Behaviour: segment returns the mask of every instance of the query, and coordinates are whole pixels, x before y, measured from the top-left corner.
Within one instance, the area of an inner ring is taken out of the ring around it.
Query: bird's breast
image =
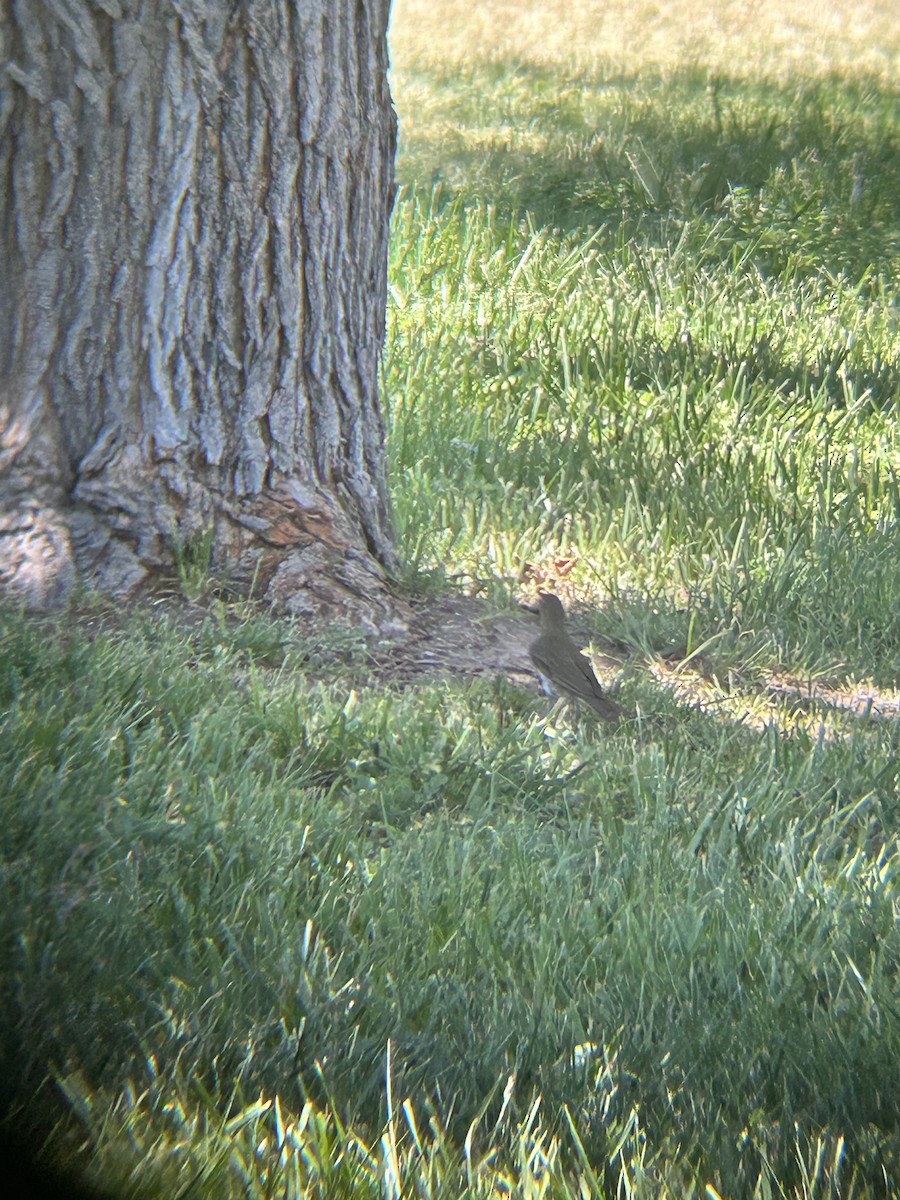
[[[538,672],[543,692],[548,696],[556,696],[556,690],[553,686],[550,679],[542,673]]]

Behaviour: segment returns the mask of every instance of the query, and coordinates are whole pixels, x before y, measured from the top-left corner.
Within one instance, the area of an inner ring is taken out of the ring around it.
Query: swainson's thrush
[[[550,695],[558,694],[587,703],[598,715],[607,720],[616,720],[622,714],[620,707],[605,695],[589,661],[572,640],[565,627],[565,611],[559,597],[544,592],[539,596],[538,609],[541,620],[541,634],[529,647],[530,656],[540,676],[544,692]]]

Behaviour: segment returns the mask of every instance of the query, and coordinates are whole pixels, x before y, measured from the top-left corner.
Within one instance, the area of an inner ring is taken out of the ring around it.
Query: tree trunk
[[[383,566],[395,563],[383,463],[384,432],[376,385],[385,314],[387,246],[396,128],[387,79],[387,0],[0,0],[0,172],[4,202],[0,226],[0,587],[34,606],[60,602],[76,582],[124,596],[172,564],[178,547],[208,537],[216,571],[298,611],[379,603]]]

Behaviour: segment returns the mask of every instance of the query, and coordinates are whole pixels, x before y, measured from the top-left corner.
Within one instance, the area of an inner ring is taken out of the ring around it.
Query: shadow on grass
[[[652,229],[654,223],[701,218],[728,224],[733,241],[758,238],[757,260],[764,269],[777,270],[789,258],[853,276],[897,253],[900,216],[900,149],[897,132],[897,100],[877,79],[830,77],[779,82],[716,77],[691,69],[666,77],[647,72],[629,77],[579,76],[566,80],[537,66],[508,64],[473,67],[468,77],[427,78],[433,106],[428,119],[403,121],[399,174],[402,181],[440,185],[448,195],[489,202],[510,215],[528,212],[536,225],[568,229],[601,224]]]
[[[0,834],[3,991],[12,1027],[0,1041],[6,1086],[56,1070],[110,1092],[94,1101],[94,1130],[128,1130],[127,1109],[137,1095],[185,1148],[184,1088],[205,1097],[207,1129],[221,1130],[258,1096],[276,1096],[297,1121],[307,1095],[365,1125],[376,1140],[384,1126],[385,1046],[392,1044],[394,1097],[411,1100],[424,1130],[433,1109],[460,1145],[479,1111],[489,1132],[510,1079],[512,1144],[537,1090],[551,1122],[566,1104],[601,1172],[634,1104],[651,1145],[751,1184],[764,1160],[791,1179],[794,1132],[846,1137],[849,1157],[874,1178],[888,1152],[864,1143],[876,1125],[897,1145],[894,901],[889,870],[897,755],[882,726],[860,723],[856,736],[822,745],[725,729],[717,715],[668,711],[670,732],[636,739],[628,729],[583,740],[574,724],[557,733],[529,721],[492,685],[468,694],[446,684],[388,697],[364,688],[350,707],[340,686],[327,693],[277,669],[248,690],[234,686],[247,654],[245,640],[143,622],[110,638],[54,637],[12,616],[3,646],[10,702],[2,755],[10,809]],[[130,1077],[134,1082],[116,1111],[106,1108]],[[327,787],[317,780],[324,754],[332,775]],[[597,1057],[576,1068],[577,1048]]]
[[[788,401],[795,399],[806,407],[813,400],[837,413],[855,403],[856,412],[888,412],[897,406],[900,395],[900,356],[895,355],[886,360],[876,355],[870,359],[853,363],[849,361],[850,348],[844,343],[822,343],[815,347],[815,357],[801,362],[787,352],[788,332],[781,330],[758,333],[752,344],[735,338],[732,344],[704,347],[688,336],[672,337],[666,345],[645,336],[630,347],[631,378],[635,387],[660,389],[675,386],[686,378],[705,379],[710,387],[726,382],[740,372],[741,384],[749,388],[758,385]]]

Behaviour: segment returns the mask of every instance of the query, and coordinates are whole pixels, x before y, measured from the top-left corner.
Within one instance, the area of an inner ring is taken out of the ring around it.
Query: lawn
[[[244,604],[211,599],[186,563],[180,601],[120,615],[90,604],[62,624],[3,614],[0,638],[0,768],[8,796],[0,839],[4,1099],[62,1154],[119,1197],[701,1197],[888,1197],[900,1189],[900,754],[900,100],[900,20],[893,4],[590,3],[396,0],[392,20],[393,87],[401,131],[383,378],[392,492],[410,602],[426,612],[450,592],[480,631],[506,628],[539,584],[561,592],[584,635],[615,658],[611,681],[628,716],[614,729],[545,703],[516,672],[455,670],[402,675],[353,629],[308,630]]]

